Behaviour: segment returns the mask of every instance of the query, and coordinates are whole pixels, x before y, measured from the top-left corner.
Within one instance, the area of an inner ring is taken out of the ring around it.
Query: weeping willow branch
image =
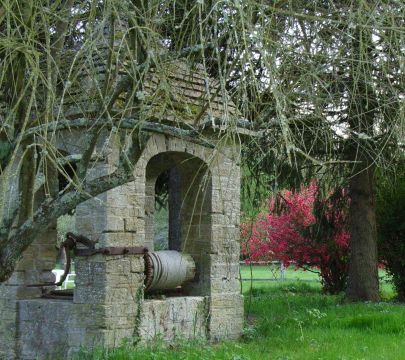
[[[150,122],[133,118],[125,118],[115,121],[112,123],[103,119],[99,119],[95,122],[93,119],[81,118],[82,119],[68,120],[62,120],[31,128],[24,133],[24,139],[29,138],[36,134],[40,136],[44,134],[44,132],[48,133],[58,131],[76,129],[106,129],[110,130],[114,129],[135,130],[151,133],[157,133],[171,136],[210,148],[214,148],[216,146],[207,140],[196,130],[188,130],[154,122]]]

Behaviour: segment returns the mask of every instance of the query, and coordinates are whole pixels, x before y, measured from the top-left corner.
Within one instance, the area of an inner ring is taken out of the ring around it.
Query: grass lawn
[[[167,346],[157,343],[150,347],[133,349],[129,346],[124,346],[108,353],[101,350],[90,355],[81,354],[80,359],[109,359],[113,360],[134,359],[228,359],[233,360],[262,359],[294,360],[299,359],[314,360],[318,359],[361,360],[386,359],[405,360],[405,305],[386,302],[375,304],[344,304],[341,296],[329,296],[322,294],[319,282],[315,274],[291,270],[287,270],[285,282],[268,281],[243,281],[245,297],[246,324],[243,338],[237,342],[228,342],[212,345],[196,341],[179,341],[176,345]],[[262,267],[253,268],[255,278],[270,278]],[[393,296],[392,289],[385,283],[383,296],[387,299]],[[246,267],[241,267],[242,278],[248,278],[250,270]]]
[[[268,266],[257,266],[241,265],[241,275],[244,293],[248,292],[251,286],[255,289],[262,288],[267,288],[274,285],[279,284],[295,282],[303,282],[308,283],[320,289],[320,279],[317,273],[306,271],[300,269],[296,269],[292,266],[286,269],[284,275],[284,281],[280,281],[280,271],[279,266],[274,265]],[[394,296],[394,292],[391,284],[385,271],[379,269],[380,285],[380,290],[383,299],[392,299]]]
[[[256,281],[263,279],[278,280],[280,279],[280,269],[278,265],[273,265],[269,266],[265,265],[257,266],[241,265],[241,276],[243,280],[248,281],[252,278]],[[315,282],[319,282],[319,278],[317,274],[309,271],[297,270],[291,266],[285,270],[284,276],[286,281],[292,281]]]

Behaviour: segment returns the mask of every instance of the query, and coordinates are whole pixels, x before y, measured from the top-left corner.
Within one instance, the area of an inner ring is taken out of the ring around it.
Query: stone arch
[[[169,211],[175,214],[169,213],[169,234],[173,236],[169,241],[170,250],[179,250],[190,254],[196,262],[197,274],[194,282],[185,287],[185,291],[189,294],[197,295],[208,295],[210,268],[211,229],[212,225],[211,213],[212,205],[212,176],[207,164],[199,158],[184,152],[167,151],[156,155],[149,159],[146,167],[145,180],[145,246],[153,250],[154,209],[155,201],[155,186],[156,180],[161,173],[170,169],[175,171],[178,185],[176,189],[171,188],[169,183],[169,196],[175,197],[169,199]],[[177,200],[175,204],[170,204],[171,200]],[[177,234],[178,239],[174,238]]]

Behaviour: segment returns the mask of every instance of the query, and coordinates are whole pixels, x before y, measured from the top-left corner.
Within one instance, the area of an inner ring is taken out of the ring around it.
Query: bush
[[[396,168],[396,177],[388,179],[380,175],[377,178],[377,222],[379,254],[381,261],[385,266],[388,273],[392,276],[392,280],[400,300],[405,302],[405,160]]]
[[[277,196],[270,198],[268,202],[268,212],[260,214],[254,221],[243,223],[241,229],[241,235],[244,242],[243,252],[248,261],[270,260],[281,260],[287,268],[293,262],[297,268],[309,269],[318,268],[324,291],[333,294],[343,291],[346,283],[348,267],[348,250],[349,234],[345,228],[345,220],[348,204],[348,198],[344,190],[336,190],[321,200],[317,184],[314,180],[308,187],[302,186],[299,192],[283,191]]]

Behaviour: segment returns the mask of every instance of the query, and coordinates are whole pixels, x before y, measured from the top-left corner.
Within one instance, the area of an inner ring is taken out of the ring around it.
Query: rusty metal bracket
[[[153,265],[152,261],[150,257],[150,253],[146,252],[144,255],[145,271],[144,270],[145,278],[144,280],[145,290],[149,289],[153,279]]]
[[[57,286],[61,286],[65,280],[70,270],[71,262],[71,256],[70,252],[75,250],[78,242],[87,247],[90,251],[91,250],[95,249],[95,245],[97,241],[93,241],[82,235],[78,235],[71,232],[67,232],[66,235],[66,240],[61,244],[61,249],[65,254],[66,258],[66,262],[64,266],[64,272],[59,281],[55,283],[51,282],[47,282],[36,284],[30,284],[26,287],[42,287]]]
[[[71,251],[73,251],[76,256],[91,256],[96,254],[109,255],[137,255],[144,256],[148,253],[148,249],[144,247],[108,247],[96,249],[95,245],[98,241],[93,241],[82,235],[78,235],[70,232],[66,233],[66,240],[62,244],[62,249],[65,253],[66,257],[66,262],[64,268],[64,272],[60,280],[56,283],[48,282],[37,284],[31,284],[26,287],[39,287],[60,286],[65,280],[70,270],[71,262]],[[86,248],[77,249],[77,243],[82,243]]]
[[[145,255],[148,251],[148,249],[144,247],[103,247],[105,248],[93,249],[88,248],[82,249],[75,248],[74,251],[75,256],[92,256],[97,254],[108,255]]]

